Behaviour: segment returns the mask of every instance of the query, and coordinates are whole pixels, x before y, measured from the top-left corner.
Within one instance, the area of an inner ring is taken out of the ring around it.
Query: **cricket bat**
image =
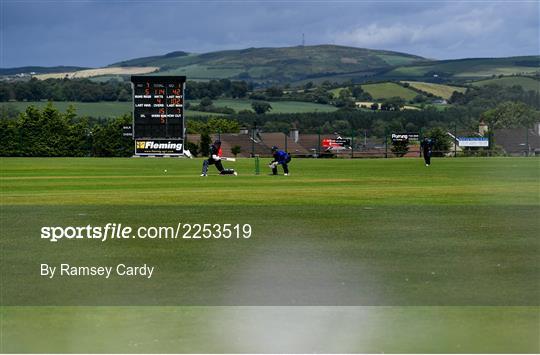
[[[220,159],[227,161],[235,162],[236,160],[236,158],[224,157],[223,157]]]

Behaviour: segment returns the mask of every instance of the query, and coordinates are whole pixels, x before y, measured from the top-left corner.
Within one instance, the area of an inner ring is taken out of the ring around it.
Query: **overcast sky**
[[[474,57],[495,57],[540,54],[539,25],[539,1],[265,1],[183,1],[163,0],[153,1],[103,0],[83,1],[31,0],[1,0],[1,67],[71,65],[95,67],[137,57],[163,54],[178,50],[200,53],[225,49],[240,49],[250,47],[273,47],[299,45],[305,33],[305,45],[330,44],[399,51],[439,59]]]

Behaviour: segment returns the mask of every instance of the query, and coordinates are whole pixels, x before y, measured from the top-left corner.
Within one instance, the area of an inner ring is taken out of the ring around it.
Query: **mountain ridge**
[[[301,84],[312,80],[316,82],[327,80],[362,82],[372,80],[413,80],[417,79],[438,81],[451,79],[462,80],[469,78],[484,78],[494,75],[512,75],[517,74],[538,75],[540,67],[540,56],[520,56],[496,58],[470,58],[435,60],[408,53],[343,46],[328,44],[321,45],[281,47],[253,47],[241,49],[233,49],[202,53],[190,53],[179,50],[160,55],[135,58],[117,62],[101,68],[97,68],[95,72],[101,79],[125,77],[127,67],[152,67],[158,70],[151,75],[185,75],[191,80],[205,81],[215,79],[245,80],[264,85]],[[49,73],[60,73],[53,77],[71,77],[70,73],[81,70],[77,67],[52,67]],[[23,69],[36,67],[0,69],[0,75],[8,75]],[[40,67],[38,74],[46,73],[48,68]],[[38,75],[39,80],[52,76]],[[113,68],[119,68],[116,73]],[[63,72],[58,68],[65,68]]]

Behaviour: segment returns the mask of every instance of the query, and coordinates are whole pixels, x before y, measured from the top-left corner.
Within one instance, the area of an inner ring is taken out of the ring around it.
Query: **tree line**
[[[255,90],[253,84],[245,81],[232,81],[228,79],[222,79],[203,82],[187,81],[185,95],[187,100],[198,100],[205,101],[217,99],[221,97],[234,98],[248,98],[257,102],[290,101],[299,101],[333,105],[340,108],[355,108],[355,101],[374,101],[369,93],[364,91],[360,85],[347,82],[340,84],[327,81],[317,86],[312,83],[293,89],[288,84],[282,87],[274,86]],[[103,82],[98,82],[87,79],[54,79],[40,80],[34,78],[24,81],[0,81],[0,102],[13,101],[38,101],[42,100],[92,102],[107,101],[131,101],[131,87],[129,81],[110,80]],[[526,91],[521,86],[503,87],[492,84],[481,87],[470,86],[465,93],[454,92],[449,102],[456,105],[469,105],[486,109],[492,108],[498,103],[504,101],[519,101],[540,110],[540,97],[537,91]],[[382,110],[398,110],[406,104],[405,100],[396,97],[380,100]],[[192,108],[210,112],[233,113],[230,109],[226,112],[217,108],[211,108],[207,105],[202,104]],[[412,104],[422,104],[429,103],[429,97],[420,94],[408,102]],[[334,95],[330,90],[337,87],[341,89]]]
[[[16,81],[12,82],[0,81],[0,101],[4,102],[12,100],[19,101],[38,101],[42,100],[63,101],[93,102],[106,101],[130,101],[132,97],[132,91],[129,83],[114,80],[110,80],[106,82],[95,82],[88,79],[54,79],[40,80],[33,78],[27,81]]]
[[[129,156],[133,155],[133,142],[131,138],[123,137],[122,126],[132,122],[131,115],[126,115],[107,121],[91,121],[85,118],[77,118],[74,108],[70,108],[64,113],[59,112],[50,102],[42,111],[31,105],[15,119],[8,119],[4,118],[0,120],[0,156],[45,157],[75,157],[96,156],[100,157]]]
[[[74,107],[69,107],[65,113],[61,112],[51,102],[41,110],[33,106],[29,106],[25,112],[21,113],[15,118],[0,118],[0,156],[39,157],[63,157],[67,156],[82,157],[92,156],[97,157],[127,157],[133,155],[133,140],[129,137],[124,137],[122,127],[131,124],[132,119],[131,115],[125,115],[109,120],[86,118],[77,116]],[[267,115],[268,122],[287,122],[292,123],[288,127],[302,122],[306,124],[317,124],[317,122],[325,122],[322,133],[332,133],[337,130],[347,135],[351,130],[369,126],[374,123],[376,113],[366,112],[358,112],[359,116],[350,116],[350,112],[337,112],[334,116],[330,113],[320,113],[312,117],[308,114],[287,115],[289,120],[284,120],[283,115]],[[201,143],[197,145],[186,141],[187,148],[195,154],[199,152],[204,155],[207,151],[207,142],[211,133],[237,133],[243,125],[251,127],[258,122],[251,121],[251,117],[243,116],[238,120],[214,117],[187,121],[187,132],[201,134]],[[283,126],[283,132],[287,128]],[[262,128],[268,126],[258,126]]]
[[[422,110],[400,110],[382,111],[361,110],[345,107],[333,112],[301,113],[256,113],[252,111],[243,111],[231,117],[203,117],[191,118],[186,121],[188,133],[202,134],[238,132],[242,126],[268,132],[286,132],[292,128],[298,129],[303,133],[314,133],[351,135],[351,134],[382,138],[393,132],[424,132],[438,128],[451,132],[456,127],[476,133],[480,119],[485,121],[491,129],[522,127],[531,127],[536,122],[540,122],[538,93],[524,90],[520,87],[503,87],[487,86],[480,88],[471,88],[463,94],[455,94],[452,99],[460,102],[442,111],[432,108]],[[130,156],[133,152],[133,141],[122,136],[122,126],[131,124],[132,118],[130,114],[111,119],[104,119],[88,117],[78,117],[74,107],[70,107],[65,113],[59,112],[51,102],[42,111],[30,105],[22,114],[5,108],[0,116],[0,156]]]
[[[54,79],[40,80],[33,78],[26,81],[0,81],[0,102],[15,101],[38,101],[42,100],[61,101],[93,102],[106,101],[130,101],[133,97],[130,81],[109,80],[105,82],[98,82],[87,79]],[[253,86],[244,81],[233,81],[226,79],[204,82],[188,81],[186,85],[186,99],[199,99],[206,98],[215,99],[222,96],[234,98],[245,98],[249,90],[253,90]]]

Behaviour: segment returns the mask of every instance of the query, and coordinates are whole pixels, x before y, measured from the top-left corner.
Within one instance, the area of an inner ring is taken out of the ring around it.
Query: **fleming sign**
[[[179,139],[175,140],[149,139],[139,139],[135,141],[135,153],[138,155],[178,155],[183,154],[183,140]]]

